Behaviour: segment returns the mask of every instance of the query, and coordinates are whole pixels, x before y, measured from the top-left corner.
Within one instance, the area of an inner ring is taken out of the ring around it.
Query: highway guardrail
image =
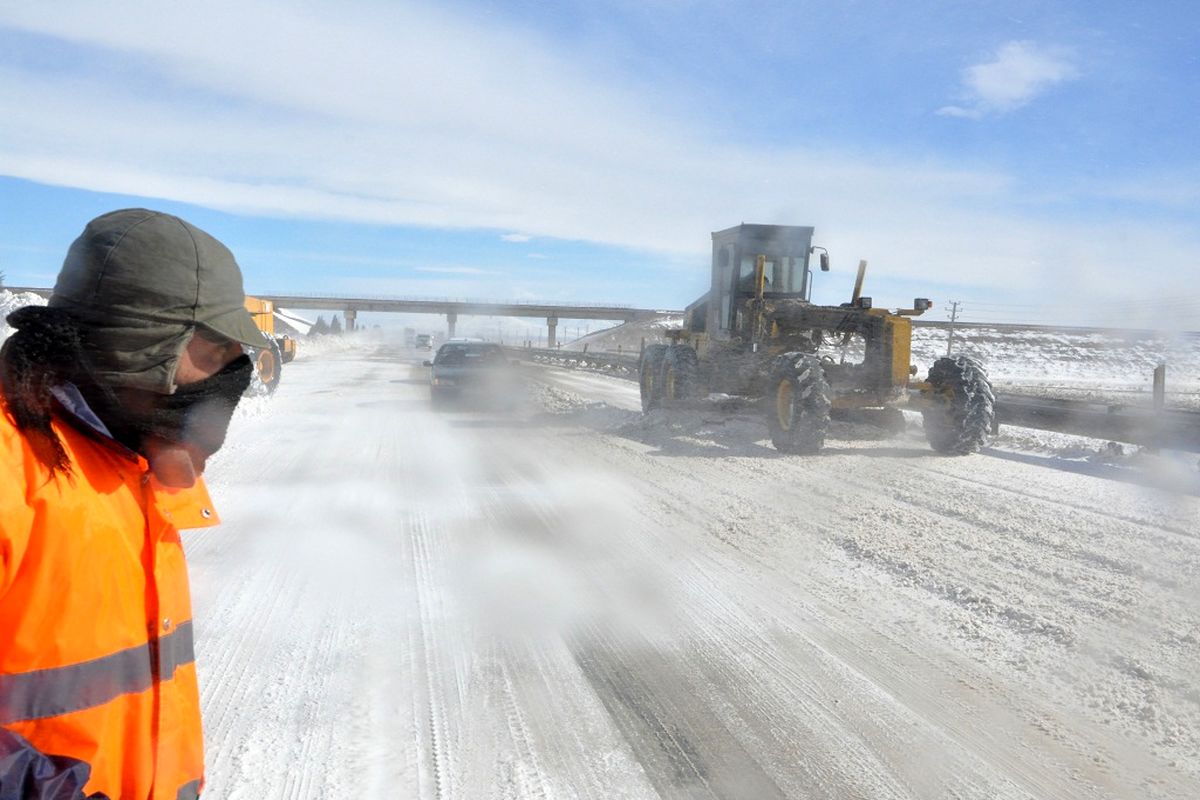
[[[546,349],[513,347],[508,349],[510,353],[524,360],[565,368],[600,372],[637,381],[638,375],[639,355],[635,352],[629,353],[593,352],[559,349]]]
[[[1010,425],[1090,437],[1112,441],[1191,452],[1200,452],[1200,412],[1107,404],[1075,400],[1003,393],[996,396],[996,416],[998,425]],[[590,352],[558,349],[508,348],[512,354],[526,360],[562,368],[592,371],[637,381],[639,356],[635,353]]]

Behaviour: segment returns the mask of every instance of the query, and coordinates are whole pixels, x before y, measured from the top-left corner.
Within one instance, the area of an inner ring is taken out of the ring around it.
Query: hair
[[[7,316],[8,324],[17,329],[0,348],[0,390],[17,429],[26,436],[36,456],[52,472],[72,473],[70,460],[59,437],[50,424],[56,404],[51,389],[65,382],[78,380],[82,376],[91,379],[92,372],[84,336],[77,321],[64,309],[28,305]]]

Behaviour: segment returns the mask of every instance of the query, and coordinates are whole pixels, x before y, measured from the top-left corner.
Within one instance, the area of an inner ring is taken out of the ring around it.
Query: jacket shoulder
[[[28,489],[28,477],[30,450],[22,435],[17,429],[6,406],[0,397],[0,599],[6,594],[27,546],[33,523],[33,515],[26,500]]]
[[[8,472],[12,470],[20,471],[20,467],[29,452],[29,448],[24,436],[17,428],[13,419],[2,396],[0,396],[0,472]]]

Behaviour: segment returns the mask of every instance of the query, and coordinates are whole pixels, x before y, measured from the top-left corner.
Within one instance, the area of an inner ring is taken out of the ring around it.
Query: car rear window
[[[434,365],[460,366],[465,365],[498,363],[504,361],[504,354],[500,347],[493,345],[461,344],[446,344],[440,348],[434,359]]]

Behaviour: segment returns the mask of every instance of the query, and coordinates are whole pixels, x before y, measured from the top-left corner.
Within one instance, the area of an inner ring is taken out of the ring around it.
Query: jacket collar
[[[147,484],[152,491],[156,504],[177,529],[201,528],[219,524],[219,519],[202,478],[191,488],[179,489],[162,486],[149,470],[149,466],[144,457],[116,441],[105,424],[90,407],[76,385],[68,382],[52,387],[51,392],[62,408],[68,420],[85,434],[119,451],[123,455],[137,462],[146,477]]]
[[[68,382],[51,387],[51,392],[65,410],[94,431],[109,439],[113,438],[110,431],[89,406],[77,386]]]

